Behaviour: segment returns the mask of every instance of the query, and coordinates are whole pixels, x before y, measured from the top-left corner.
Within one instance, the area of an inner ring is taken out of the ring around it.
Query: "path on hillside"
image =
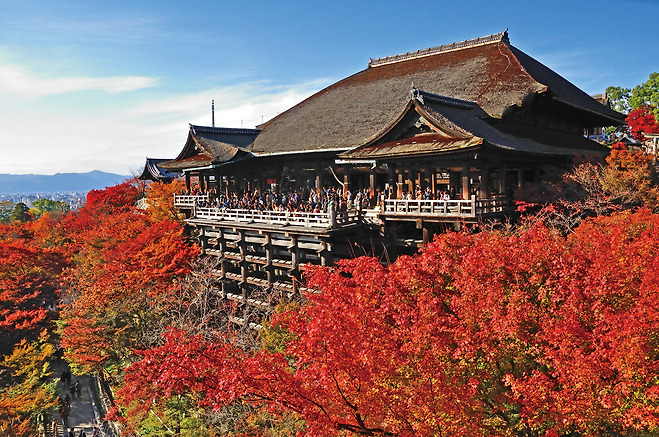
[[[73,429],[76,437],[78,437],[82,429],[87,437],[94,437],[94,430],[98,428],[98,436],[107,436],[103,431],[102,423],[90,383],[92,378],[87,375],[72,375],[71,380],[72,384],[79,380],[80,386],[80,397],[75,393],[72,392],[65,382],[61,382],[60,378],[63,372],[69,368],[64,361],[59,361],[53,365],[54,372],[60,391],[60,398],[63,400],[68,393],[71,400],[68,420],[65,421],[68,428],[64,429],[60,428],[62,436],[68,437],[69,430]],[[59,419],[60,423],[64,422],[59,411],[54,413],[53,418]]]

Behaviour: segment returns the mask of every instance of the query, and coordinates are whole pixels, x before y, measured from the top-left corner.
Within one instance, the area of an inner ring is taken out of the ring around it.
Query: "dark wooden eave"
[[[186,143],[179,155],[173,160],[160,165],[166,169],[182,171],[190,169],[225,163],[236,160],[241,160],[251,155],[250,149],[254,140],[259,134],[261,130],[212,127],[191,125]]]
[[[137,178],[141,180],[161,181],[174,179],[180,176],[180,173],[175,171],[170,171],[160,166],[160,164],[171,161],[170,159],[154,158],[146,158],[145,165],[142,174]]]

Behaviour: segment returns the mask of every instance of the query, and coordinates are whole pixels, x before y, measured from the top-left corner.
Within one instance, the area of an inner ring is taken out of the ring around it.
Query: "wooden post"
[[[268,284],[268,287],[272,287],[274,281],[273,280],[272,254],[272,245],[271,236],[268,232],[265,237],[266,240],[265,244],[266,266],[266,276]]]
[[[433,197],[436,193],[436,172],[431,165],[428,165],[426,169],[426,174],[428,178],[428,186],[431,190]]]
[[[218,231],[218,242],[220,254],[220,268],[222,288],[221,290],[223,299],[226,299],[227,294],[225,284],[226,272],[226,268],[227,262],[224,256],[226,249],[226,242],[223,230],[220,228]]]
[[[508,187],[507,178],[507,174],[508,170],[506,164],[502,164],[499,170],[500,174],[499,181],[499,193],[502,195],[507,196],[507,185]]]
[[[332,263],[329,259],[331,256],[328,249],[328,243],[325,239],[321,239],[321,249],[319,253],[320,261],[321,266],[328,266]]]
[[[241,277],[241,281],[242,295],[243,299],[247,300],[247,274],[246,251],[245,230],[240,230],[239,233],[240,240],[239,241],[240,261]]]
[[[487,165],[482,165],[480,171],[481,175],[480,194],[480,199],[488,199],[490,196],[490,167]]]
[[[292,236],[289,248],[291,254],[292,268],[292,272],[291,276],[293,287],[293,293],[297,293],[298,289],[297,278],[297,273],[299,265],[299,247],[297,243],[297,236]]]
[[[424,247],[428,245],[432,240],[433,236],[431,227],[431,223],[423,222],[422,227],[423,237],[423,245]]]
[[[468,163],[464,163],[462,170],[462,199],[467,200],[471,197],[470,174],[470,167]]]

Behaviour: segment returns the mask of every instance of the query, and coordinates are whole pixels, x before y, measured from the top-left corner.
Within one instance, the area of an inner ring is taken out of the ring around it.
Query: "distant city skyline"
[[[658,71],[655,17],[659,15],[659,2],[648,0],[555,1],[543,3],[474,1],[428,2],[416,8],[398,0],[317,2],[301,1],[265,2],[131,2],[123,0],[108,3],[61,0],[54,2],[0,0],[3,12],[0,16],[0,172],[13,174],[103,171],[127,175],[141,170],[146,158],[174,158],[184,146],[189,124],[211,125],[211,100],[215,101],[215,126],[254,128],[328,85],[367,67],[369,59],[417,50],[509,30],[511,44],[545,64],[589,94],[603,93],[608,85],[630,87],[646,81],[650,73]]]

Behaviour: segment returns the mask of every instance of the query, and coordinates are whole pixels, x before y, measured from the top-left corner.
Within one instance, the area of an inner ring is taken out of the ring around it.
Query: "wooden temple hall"
[[[206,252],[217,256],[224,293],[245,300],[253,287],[293,294],[299,288],[300,268],[304,263],[331,264],[334,260],[366,253],[386,254],[391,260],[397,253],[414,251],[448,227],[512,215],[515,190],[538,179],[547,165],[567,166],[576,161],[604,159],[608,148],[585,137],[583,133],[598,127],[623,124],[624,116],[596,100],[541,63],[511,45],[507,32],[378,59],[371,59],[365,69],[331,85],[253,130],[191,125],[185,146],[176,159],[158,164],[168,171],[183,172],[189,192],[176,198],[176,205],[187,213],[187,224]],[[236,201],[249,197],[257,200],[257,207]],[[283,206],[268,200],[284,198]],[[298,208],[304,201],[314,207]]]

